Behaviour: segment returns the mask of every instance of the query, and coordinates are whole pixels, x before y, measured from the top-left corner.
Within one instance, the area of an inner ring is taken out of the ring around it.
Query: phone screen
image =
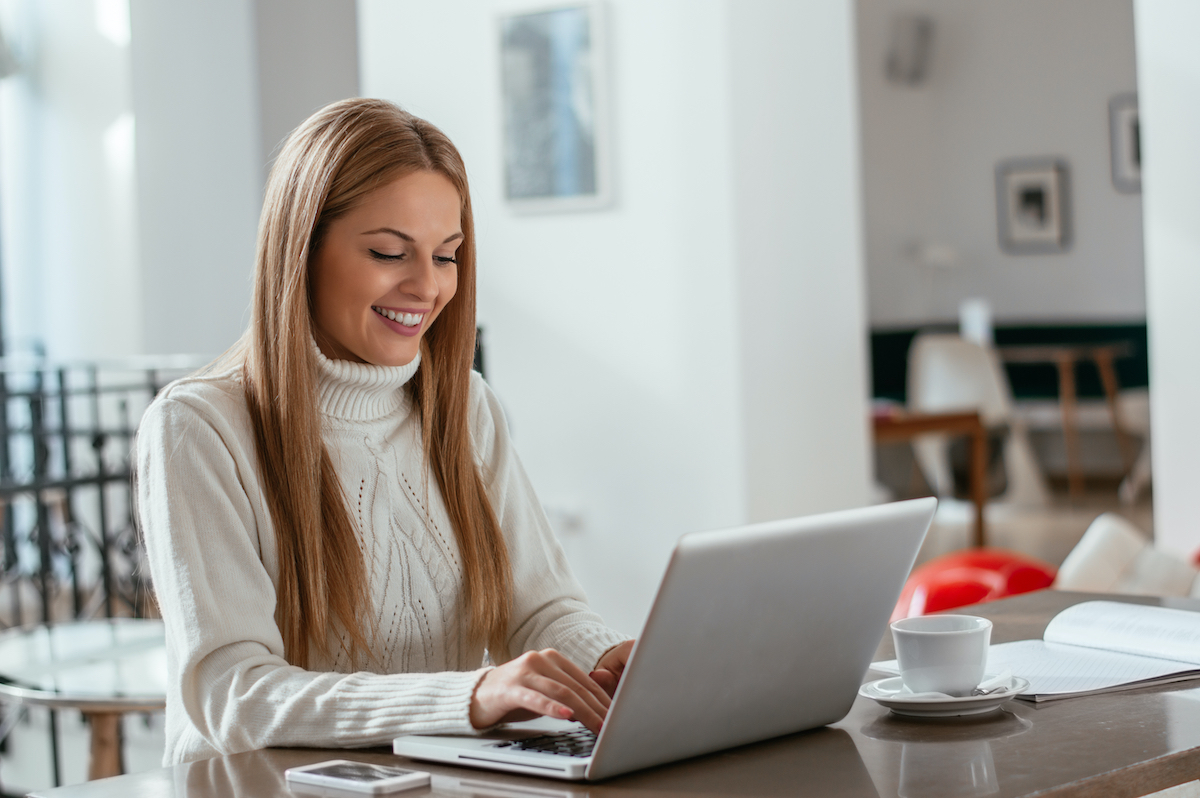
[[[364,783],[400,777],[414,773],[414,771],[391,767],[375,765],[367,763],[347,762],[342,762],[306,770],[307,774],[341,779]]]

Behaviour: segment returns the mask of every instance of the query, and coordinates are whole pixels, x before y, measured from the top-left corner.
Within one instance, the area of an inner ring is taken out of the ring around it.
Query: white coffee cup
[[[954,696],[967,696],[982,681],[986,666],[992,623],[988,619],[967,615],[927,615],[898,620],[891,625],[894,644],[901,676],[906,687],[913,692],[939,692]]]

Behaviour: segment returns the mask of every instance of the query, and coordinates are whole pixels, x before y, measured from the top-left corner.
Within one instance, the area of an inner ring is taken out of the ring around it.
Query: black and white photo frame
[[[1127,93],[1114,96],[1109,103],[1109,118],[1112,176],[1113,187],[1121,193],[1141,193],[1141,142],[1138,100],[1136,93]]]
[[[1006,160],[998,163],[995,172],[999,247],[1008,254],[1049,254],[1066,252],[1071,243],[1069,188],[1069,170],[1066,162],[1060,158],[1045,157]]]
[[[609,132],[606,25],[603,0],[592,0],[505,13],[499,19],[501,95],[503,118],[504,194],[507,204],[516,211],[531,213],[599,209],[611,204],[613,192]]]

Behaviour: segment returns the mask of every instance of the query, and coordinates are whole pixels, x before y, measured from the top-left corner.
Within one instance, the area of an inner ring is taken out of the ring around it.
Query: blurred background
[[[989,541],[1059,563],[1098,512],[1119,507],[1161,546],[1189,557],[1200,543],[1195,365],[1198,216],[1200,70],[1186,43],[1200,16],[1185,0],[776,0],[606,0],[590,8],[588,131],[603,169],[603,195],[594,204],[522,205],[506,190],[505,19],[545,7],[515,0],[178,0],[0,0],[0,340],[11,377],[61,367],[135,371],[147,391],[121,401],[130,427],[161,381],[223,352],[246,327],[257,218],[269,163],[288,132],[323,104],[354,95],[385,97],[440,126],[460,148],[469,169],[479,245],[479,323],[484,333],[486,376],[503,401],[520,454],[592,604],[619,630],[637,633],[673,543],[681,533],[935,492],[948,499],[923,557],[969,545],[970,513],[905,444],[874,443],[872,421],[914,404],[911,355],[919,335],[963,332],[1000,358],[1008,408],[996,434],[1022,431],[1040,487],[1036,500],[989,505]],[[1035,198],[1055,212],[1051,246],[1029,252],[1006,242],[1005,173],[1037,161],[1059,169]],[[49,783],[45,736],[16,730],[0,755],[4,790]],[[127,722],[126,767],[157,766],[161,715]],[[1114,344],[1124,444],[1090,346]],[[1152,481],[1117,494],[1149,440],[1151,408],[1155,421]],[[1074,347],[1077,403],[1065,422],[1059,350]],[[1136,186],[1117,157],[1128,136],[1136,134]],[[6,574],[42,567],[15,541]],[[1005,347],[1041,347],[1042,361],[1004,360]],[[64,721],[62,749],[86,745],[84,734]],[[1141,127],[1116,128],[1125,107],[1140,109]],[[129,508],[118,500],[102,511],[127,526]],[[47,721],[32,709],[19,723],[31,729]]]

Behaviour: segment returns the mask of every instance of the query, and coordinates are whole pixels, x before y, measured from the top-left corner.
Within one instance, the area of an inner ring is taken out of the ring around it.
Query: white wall
[[[950,0],[858,0],[864,172],[871,326],[902,326],[956,319],[958,303],[966,297],[987,297],[1000,321],[1121,321],[1145,318],[1140,195],[1118,194],[1111,181],[1107,102],[1113,95],[1137,89],[1131,0],[1007,0],[997,3]],[[1002,254],[997,242],[994,169],[999,160],[1030,156],[1062,156],[1070,166],[1073,243],[1066,254],[1016,255]],[[890,23],[895,12],[916,10],[930,15],[936,26],[928,81],[919,87],[898,87],[886,81],[884,69]],[[947,243],[959,253],[960,265],[949,269],[919,264],[907,251],[917,242]]]
[[[617,198],[613,208],[584,214],[516,215],[503,203],[496,15],[504,8],[529,8],[504,0],[449,0],[437,4],[362,0],[359,9],[363,94],[390,98],[441,126],[460,147],[470,171],[480,246],[480,320],[486,331],[489,379],[505,402],[524,463],[553,517],[578,513],[581,528],[561,535],[574,567],[596,608],[619,629],[638,631],[669,551],[679,533],[794,511],[863,503],[867,482],[861,312],[861,271],[856,258],[856,211],[848,14],[813,1],[794,11],[779,4],[733,4],[719,0],[615,0],[608,2]],[[811,88],[830,104],[835,123],[819,137],[834,153],[815,148],[798,157],[791,141],[818,112],[773,115],[783,86],[801,96]],[[832,206],[814,213],[799,244],[791,220],[814,207],[792,187],[789,176],[811,170]],[[788,59],[786,74],[763,76],[762,37],[805,41],[812,53]],[[745,138],[742,114],[777,120],[786,126],[775,136]],[[453,58],[441,36],[413,37],[396,47],[394,30],[454,31]],[[774,220],[768,241],[756,226],[759,212]],[[778,301],[796,292],[806,295],[802,302]],[[740,150],[763,146],[757,159]],[[755,170],[733,179],[743,164]]]
[[[1200,288],[1200,161],[1195,142],[1200,141],[1200,56],[1194,42],[1200,31],[1200,7],[1191,0],[1136,0],[1139,85],[1144,152],[1143,167],[1147,300],[1148,306],[1152,392],[1155,535],[1157,545],[1190,558],[1200,547],[1200,420],[1200,373],[1195,344],[1200,338],[1200,317],[1195,310]]]
[[[742,422],[745,433],[745,481],[751,520],[763,520],[867,504],[869,466],[865,366],[865,320],[853,9],[853,3],[818,0],[796,3],[740,0],[730,6],[733,146],[736,239],[735,264],[739,292]]]

